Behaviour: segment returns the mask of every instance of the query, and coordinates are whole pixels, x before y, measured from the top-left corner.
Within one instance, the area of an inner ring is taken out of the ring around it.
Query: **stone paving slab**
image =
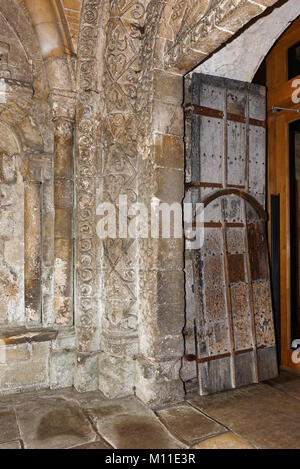
[[[24,443],[24,447],[28,449],[62,449],[69,448],[87,443],[92,442],[96,439],[96,434],[93,429],[91,424],[80,408],[77,403],[61,398],[38,397],[38,395],[29,401],[17,404],[16,409],[17,417],[21,433],[21,438]]]
[[[289,395],[290,396],[300,400],[300,375],[298,375],[290,373],[283,371],[281,371],[280,376],[274,379],[267,382],[270,386],[272,386],[281,391]]]
[[[191,447],[200,441],[205,439],[227,431],[225,428],[209,418],[208,418],[192,407],[188,405],[181,405],[172,407],[157,411],[157,415],[173,436],[187,445]]]
[[[11,450],[22,449],[20,441],[15,441],[11,442],[0,444],[0,451],[3,450]]]
[[[256,449],[252,445],[238,436],[228,431],[227,433],[220,435],[214,437],[204,441],[194,446],[194,449],[207,449],[211,450],[226,449],[236,450],[245,449]]]
[[[266,449],[299,449],[300,443],[300,404],[299,400],[293,398],[265,384],[254,385],[239,389],[210,396],[201,397],[197,396],[189,401],[192,405],[218,421],[256,447]]]
[[[57,389],[53,390],[49,389],[43,389],[36,391],[32,391],[14,394],[12,395],[0,395],[0,406],[3,405],[19,406],[36,400],[37,396],[39,398],[48,399],[57,398],[66,399],[71,402],[74,402],[75,405],[79,405],[83,408],[89,407],[93,402],[105,401],[109,400],[99,391],[95,391],[83,393],[80,393],[73,388],[64,388],[62,389]]]
[[[174,449],[187,448],[184,444],[175,439],[161,423],[154,413],[137,399],[132,397],[112,401],[100,402],[97,405],[93,404],[88,410],[89,415],[93,420],[100,435],[115,448],[122,449]]]
[[[0,408],[0,443],[4,443],[15,440],[19,439],[19,434],[16,417],[14,410],[12,407],[1,405]]]
[[[70,449],[92,450],[96,450],[113,449],[111,446],[102,439],[91,443],[89,443],[71,448]]]

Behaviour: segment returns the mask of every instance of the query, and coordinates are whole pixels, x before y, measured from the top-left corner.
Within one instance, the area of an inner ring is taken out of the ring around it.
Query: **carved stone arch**
[[[46,96],[48,85],[44,66],[41,53],[36,35],[28,14],[26,14],[20,5],[16,0],[12,0],[9,2],[1,2],[0,7],[0,18],[8,24],[23,50],[29,66],[31,77],[23,80],[35,85],[36,96],[42,95]],[[22,78],[17,76],[12,75],[11,78]],[[9,56],[8,58],[8,67],[9,65]]]
[[[269,14],[260,18],[243,31],[243,33],[223,47],[197,67],[195,71],[208,74],[215,74],[219,76],[251,82],[260,66],[263,61],[277,40],[283,33],[299,15],[299,3],[295,0],[290,0],[273,9]],[[247,56],[245,61],[245,50],[247,50]],[[244,61],[243,67],[239,66]]]
[[[0,39],[6,43],[7,56],[5,66],[0,65],[0,78],[3,78],[0,100],[0,114],[2,119],[14,126],[22,141],[22,147],[31,151],[49,152],[53,151],[53,129],[51,119],[50,108],[48,104],[49,86],[43,59],[36,34],[31,22],[29,15],[16,0],[0,3],[0,20],[5,38]]]
[[[176,27],[174,37],[165,44],[165,60],[166,68],[176,69],[180,71],[187,72],[199,64],[203,59],[217,48],[219,44],[225,42],[245,24],[254,17],[262,14],[267,7],[273,5],[278,0],[272,0],[257,2],[251,5],[247,0],[227,0],[217,1],[213,0],[202,2],[184,2],[177,0],[173,6],[174,11],[183,10],[183,15],[180,20],[176,19],[181,25]],[[175,14],[172,14],[169,21],[172,23]],[[185,4],[189,3],[188,8]]]

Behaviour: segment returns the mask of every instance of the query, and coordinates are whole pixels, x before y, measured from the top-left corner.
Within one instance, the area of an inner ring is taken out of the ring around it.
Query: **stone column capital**
[[[76,93],[72,91],[59,90],[55,90],[50,93],[49,98],[49,102],[51,106],[53,117],[53,121],[61,120],[62,119],[73,123],[75,120]]]

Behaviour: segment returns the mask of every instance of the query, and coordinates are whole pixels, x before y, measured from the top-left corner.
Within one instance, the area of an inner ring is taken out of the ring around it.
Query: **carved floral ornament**
[[[190,48],[197,48],[197,44],[201,39],[205,37],[229,15],[233,10],[247,1],[248,0],[207,0],[199,2],[192,0],[189,2],[179,2],[182,11],[184,10],[184,16],[172,46],[166,51],[166,56],[165,63],[167,67],[174,66],[179,59],[185,54],[187,54]],[[180,20],[174,12],[172,18],[173,23]],[[189,7],[184,8],[183,3],[190,3]],[[196,4],[200,5],[200,9]]]

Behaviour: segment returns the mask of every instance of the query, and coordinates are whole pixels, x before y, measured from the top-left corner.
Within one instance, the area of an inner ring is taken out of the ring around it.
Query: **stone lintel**
[[[51,341],[56,339],[58,334],[58,330],[50,329],[29,329],[21,328],[19,329],[8,329],[4,331],[0,332],[0,341],[4,342],[5,345],[14,345],[26,343],[40,342],[44,342]]]

